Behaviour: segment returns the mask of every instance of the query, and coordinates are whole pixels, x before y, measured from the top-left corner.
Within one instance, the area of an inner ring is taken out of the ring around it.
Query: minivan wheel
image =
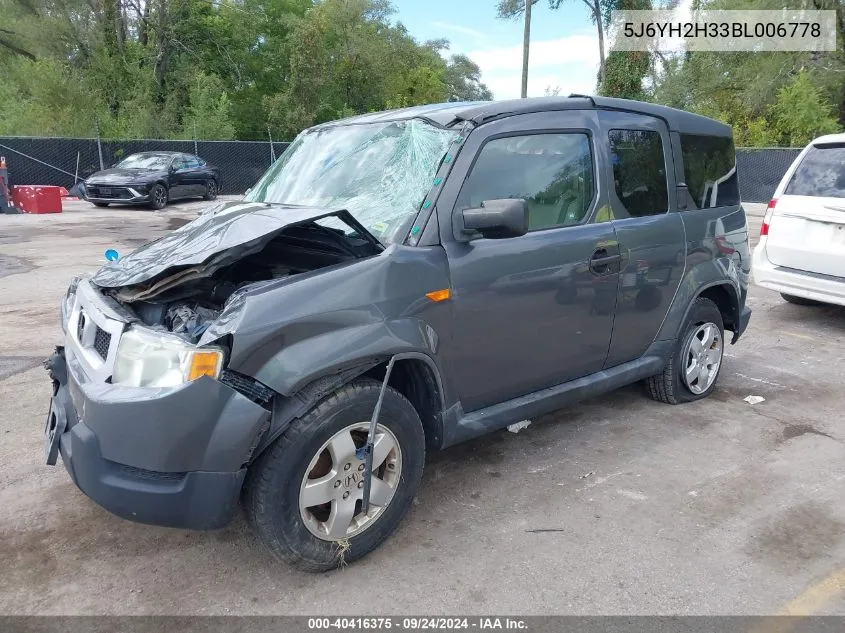
[[[699,297],[693,303],[681,332],[675,352],[666,365],[662,373],[645,380],[647,394],[653,399],[664,403],[675,404],[697,400],[708,396],[714,389],[721,368],[724,348],[724,330],[722,316],[716,304],[707,298]]]
[[[335,392],[295,423],[253,463],[249,470],[245,486],[244,503],[247,516],[261,539],[276,557],[306,571],[326,571],[364,556],[386,540],[405,516],[419,487],[425,459],[425,439],[421,421],[413,406],[397,390],[386,388],[374,445],[373,473],[369,513],[362,513],[364,454],[368,427],[382,384],[371,379],[359,379]]]
[[[792,304],[803,306],[815,306],[820,305],[820,302],[802,297],[781,293],[781,297],[786,301]]]

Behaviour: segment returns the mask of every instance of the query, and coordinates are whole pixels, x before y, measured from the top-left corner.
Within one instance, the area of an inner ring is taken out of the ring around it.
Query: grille
[[[90,198],[117,199],[128,199],[132,197],[131,193],[126,188],[118,187],[89,186],[87,190],[88,196]]]
[[[83,338],[83,335],[86,321],[86,317],[84,313],[80,312],[78,320],[77,329],[77,340],[81,342]]]
[[[122,473],[130,477],[152,481],[178,481],[184,478],[186,474],[185,472],[164,472],[152,471],[138,468],[127,465],[115,464]]]
[[[107,332],[99,327],[97,327],[94,342],[94,348],[101,358],[105,359],[107,358],[111,340],[111,334]]]

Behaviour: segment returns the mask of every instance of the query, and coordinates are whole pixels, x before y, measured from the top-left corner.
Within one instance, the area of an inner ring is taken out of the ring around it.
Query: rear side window
[[[699,135],[681,134],[681,144],[686,182],[691,200],[687,201],[689,207],[700,209],[716,207],[736,206],[740,204],[734,144],[732,138]]]
[[[658,132],[638,130],[611,130],[608,135],[612,154],[614,180],[616,195],[631,217],[640,217],[661,214],[668,210],[668,186],[662,140]]]
[[[826,144],[811,147],[802,160],[786,188],[785,194],[794,195],[845,198],[845,144]]]
[[[581,223],[591,207],[594,194],[594,174],[590,139],[586,134],[573,132],[527,135],[493,139],[483,146],[461,190],[456,204],[457,208],[477,207],[486,200],[520,198],[526,200],[529,210],[529,230],[534,230]]]

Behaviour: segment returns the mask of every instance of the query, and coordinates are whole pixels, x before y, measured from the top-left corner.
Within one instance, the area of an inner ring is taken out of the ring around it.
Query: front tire
[[[397,391],[388,387],[384,396],[375,443],[370,513],[361,513],[363,458],[360,448],[365,444],[368,426],[379,394],[380,382],[361,378],[338,390],[297,421],[258,458],[250,468],[245,486],[244,504],[247,516],[261,539],[276,557],[305,571],[327,571],[362,557],[383,543],[397,527],[407,512],[420,485],[425,456],[425,438],[420,418],[411,404]]]
[[[714,390],[722,364],[724,345],[724,329],[721,313],[714,302],[704,297],[698,297],[693,303],[678,339],[675,352],[666,365],[662,373],[645,379],[646,392],[652,399],[669,404],[678,404],[706,398]]]
[[[795,305],[804,306],[816,306],[820,305],[820,302],[802,297],[781,293],[781,297],[787,302]]]
[[[217,183],[213,178],[207,181],[203,198],[205,200],[211,201],[216,199],[218,194],[218,187]]]
[[[160,210],[167,206],[169,197],[169,193],[166,187],[160,183],[156,183],[150,191],[150,200],[149,205],[152,210]]]

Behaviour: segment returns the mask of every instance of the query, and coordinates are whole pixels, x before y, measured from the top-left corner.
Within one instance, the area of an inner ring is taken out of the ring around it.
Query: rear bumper
[[[66,359],[64,350],[58,350],[49,361],[54,385],[51,413],[57,417],[59,431],[58,452],[74,483],[90,498],[108,511],[128,520],[162,526],[195,529],[213,529],[225,526],[235,513],[247,463],[269,416],[268,412],[231,389],[212,379],[199,379],[181,389],[153,391],[144,400],[138,397],[140,392],[115,385],[86,383],[71,353]]]
[[[762,242],[754,250],[752,261],[752,272],[753,282],[757,285],[778,292],[821,302],[845,306],[845,278],[837,277],[793,269],[774,265],[766,258],[765,246]]]

